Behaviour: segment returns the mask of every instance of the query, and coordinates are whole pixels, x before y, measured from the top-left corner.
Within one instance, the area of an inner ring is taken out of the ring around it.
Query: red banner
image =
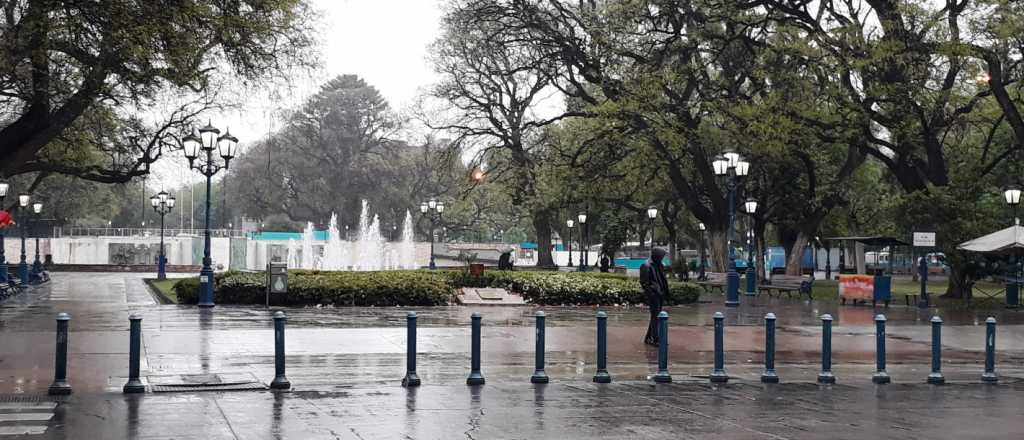
[[[841,298],[867,300],[872,300],[874,295],[874,276],[870,275],[839,275],[839,294]]]

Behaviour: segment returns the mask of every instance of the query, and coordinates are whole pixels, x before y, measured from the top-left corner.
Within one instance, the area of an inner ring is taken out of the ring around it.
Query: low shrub
[[[418,306],[446,305],[455,298],[455,290],[445,278],[437,275],[415,271],[369,272],[337,272],[289,271],[288,294],[270,296],[272,304],[293,306],[316,305],[393,306],[401,305]],[[261,272],[228,272],[215,277],[215,302],[226,304],[263,304],[266,299],[265,274]],[[181,303],[196,304],[199,285],[197,277],[180,280],[174,287]]]
[[[467,287],[490,287],[503,288],[522,295],[530,303],[545,305],[582,305],[643,304],[646,300],[638,280],[621,274],[594,272],[546,272],[524,271],[495,271],[485,272],[482,276],[476,277],[457,271],[450,271],[444,274],[456,288]],[[670,291],[665,303],[670,305],[694,303],[699,299],[700,289],[695,284],[670,282]]]
[[[465,287],[489,287],[504,288],[521,295],[530,303],[545,305],[586,305],[641,304],[645,302],[645,297],[637,279],[618,274],[602,273],[507,271],[488,271],[480,276],[473,276],[465,271],[435,271],[423,270],[372,272],[324,272],[305,270],[289,270],[288,294],[271,296],[271,304],[292,306],[313,305],[390,306],[424,306],[443,305],[455,301],[457,289]],[[237,272],[231,271],[215,275],[215,302],[226,304],[263,304],[265,300],[265,275],[261,272]],[[699,290],[694,284],[670,282],[670,292],[665,304],[683,304],[697,302]],[[198,278],[186,278],[173,286],[181,304],[197,304],[199,284]]]

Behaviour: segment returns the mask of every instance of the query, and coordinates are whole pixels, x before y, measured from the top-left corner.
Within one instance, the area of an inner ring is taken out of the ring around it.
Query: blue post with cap
[[[724,368],[724,316],[721,312],[717,312],[713,315],[714,327],[714,367],[710,377],[711,383],[724,383],[728,382],[729,378]]]
[[[654,383],[669,383],[673,381],[668,369],[668,313],[663,311],[658,314],[658,334],[659,338],[658,357],[658,371],[653,377]]]
[[[940,385],[944,383],[944,377],[941,371],[941,329],[943,321],[939,316],[935,316],[931,319],[932,331],[932,349],[931,372],[927,378],[927,383],[931,384]]]
[[[545,367],[545,321],[546,315],[542,310],[535,313],[536,327],[535,367],[535,371],[531,377],[531,383],[538,384],[545,384],[550,381],[544,369]]]
[[[283,311],[277,311],[273,316],[275,331],[275,377],[270,385],[270,389],[291,389],[290,381],[286,378],[285,337],[285,326],[287,318]]]
[[[136,393],[143,393],[146,389],[140,379],[141,345],[141,326],[142,316],[138,314],[132,314],[129,318],[130,322],[129,349],[129,376],[128,381],[123,387],[123,393],[127,394]]]
[[[875,317],[876,331],[876,371],[872,377],[872,382],[878,384],[888,384],[891,380],[886,371],[886,331],[885,333],[886,317],[880,314]]]
[[[832,362],[832,350],[831,341],[833,317],[829,314],[825,314],[821,316],[822,324],[822,367],[817,379],[818,382],[824,384],[833,384],[837,381],[831,370]]]
[[[609,383],[613,380],[607,369],[607,314],[603,311],[599,311],[596,316],[597,322],[597,370],[593,378],[593,382],[598,383]]]
[[[66,395],[71,394],[72,388],[67,379],[67,356],[69,340],[68,326],[70,317],[67,313],[62,312],[57,315],[56,320],[57,327],[56,336],[56,350],[54,376],[54,382],[48,387],[48,395]]]
[[[480,313],[474,312],[471,316],[471,372],[467,380],[467,385],[481,385],[485,384],[485,379],[482,375],[481,370],[481,325],[482,317]]]
[[[998,377],[995,371],[995,348],[996,326],[996,319],[993,317],[988,317],[985,322],[986,326],[985,355],[985,370],[981,378],[982,381],[988,383],[994,383],[998,382]]]
[[[417,314],[413,311],[407,312],[407,372],[402,381],[402,386],[407,387],[414,387],[418,386],[422,383],[416,372],[416,338]]]
[[[776,316],[772,313],[767,313],[764,318],[765,322],[765,368],[760,380],[764,383],[779,383],[779,377],[775,370],[775,332]]]

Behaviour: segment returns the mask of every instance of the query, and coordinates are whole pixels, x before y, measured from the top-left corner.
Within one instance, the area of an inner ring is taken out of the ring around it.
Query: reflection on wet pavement
[[[71,313],[70,379],[78,391],[101,391],[119,388],[118,378],[126,374],[128,314],[135,312],[143,314],[143,375],[252,372],[266,378],[273,365],[271,311],[258,307],[219,306],[213,309],[156,304],[139,274],[60,274],[54,282],[20,295],[0,306],[0,329],[6,342],[0,347],[0,392],[32,392],[45,389],[51,379],[54,317],[60,310]],[[953,364],[975,365],[981,361],[984,313],[931,311],[894,306],[888,310],[791,300],[743,297],[744,305],[733,310],[711,303],[666,308],[670,315],[670,361],[674,366],[709,365],[712,358],[711,315],[718,310],[726,313],[726,361],[729,366],[755,365],[763,361],[763,315],[770,310],[778,316],[777,360],[780,371],[818,363],[820,343],[819,315],[830,312],[836,319],[833,344],[835,362],[870,365],[874,358],[873,315],[884,312],[889,320],[888,363],[927,366],[930,353],[930,313],[944,314],[944,361]],[[400,377],[404,364],[406,308],[287,308],[288,370],[294,384],[317,384],[375,382]],[[483,313],[483,366],[489,381],[519,378],[533,362],[535,307],[452,307],[416,308],[419,318],[419,363],[422,377],[458,382],[469,362],[469,315],[476,311]],[[549,369],[568,379],[585,378],[592,373],[596,350],[595,307],[543,307],[547,315],[547,354]],[[646,309],[635,307],[602,307],[609,315],[609,360],[613,373],[624,379],[644,379],[656,360],[656,351],[640,343],[648,317]],[[1018,365],[1024,357],[1024,333],[1020,332],[1021,312],[999,310],[995,315],[1000,321],[998,345],[1000,366]]]
[[[36,438],[58,439],[77,438],[330,439],[653,439],[676,438],[769,439],[994,438],[1016,438],[1023,426],[1024,385],[1020,383],[999,386],[951,385],[940,387],[894,384],[882,387],[837,385],[822,388],[813,384],[730,384],[722,386],[688,382],[655,386],[641,381],[600,385],[580,382],[533,385],[526,383],[499,383],[476,387],[427,385],[409,390],[393,386],[347,387],[332,391],[205,393],[185,395],[75,395],[59,406],[64,416]]]

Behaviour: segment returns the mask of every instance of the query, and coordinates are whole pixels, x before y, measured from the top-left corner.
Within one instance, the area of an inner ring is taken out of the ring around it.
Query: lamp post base
[[[19,284],[23,285],[27,285],[29,281],[29,268],[28,264],[23,260],[20,264],[19,262],[18,270]]]
[[[159,257],[158,271],[157,280],[166,280],[166,258],[162,256]]]
[[[734,266],[732,266],[726,276],[726,294],[725,305],[728,307],[735,307],[739,306],[739,276]]]
[[[200,286],[198,306],[201,307],[214,307],[213,296],[214,298],[214,274],[211,268],[205,267],[200,273]]]

